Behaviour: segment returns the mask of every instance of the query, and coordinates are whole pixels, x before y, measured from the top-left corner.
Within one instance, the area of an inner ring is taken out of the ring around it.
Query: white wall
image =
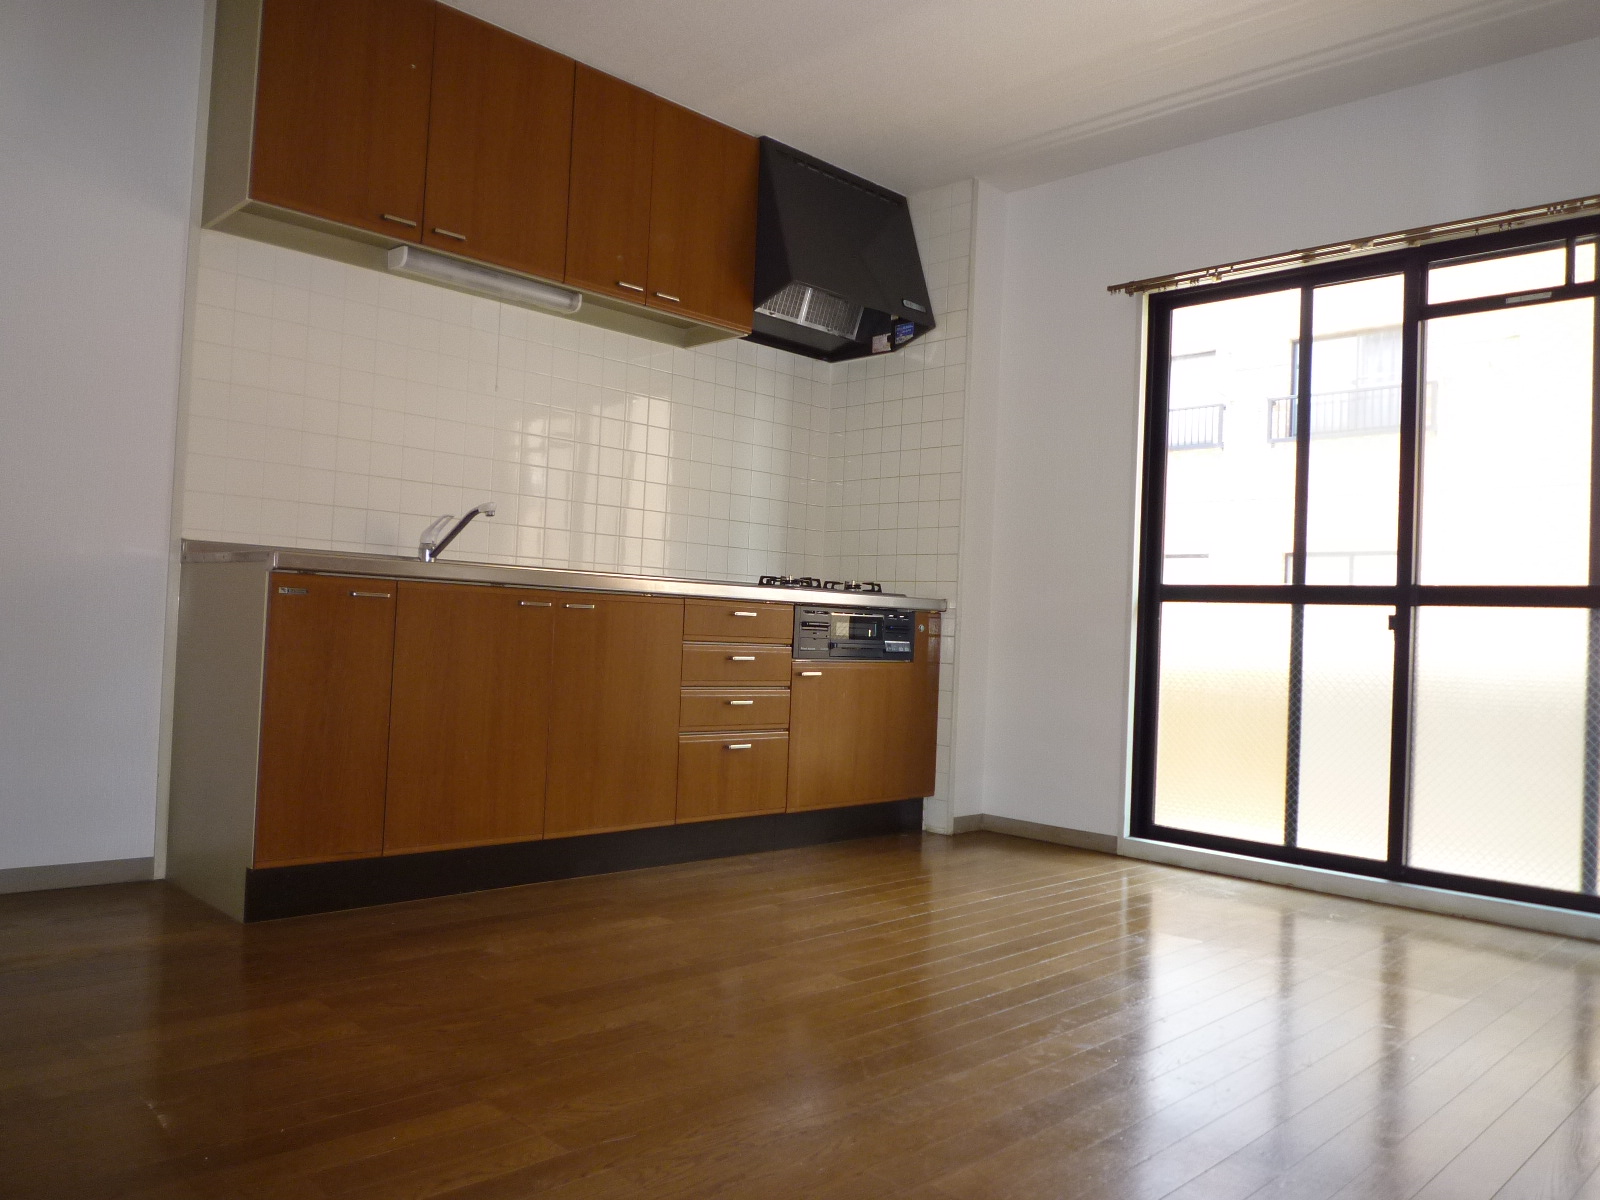
[[[6,216],[7,248],[0,274],[0,504],[5,542],[0,573],[0,869],[147,857],[154,853],[161,683],[184,282],[204,13],[203,0],[10,0],[0,8],[0,210]]]
[[[1600,192],[1600,40],[1594,40],[1022,191],[1005,197],[1005,279],[998,297],[981,298],[974,320],[1004,311],[997,402],[973,407],[991,426],[995,447],[992,524],[983,534],[989,556],[988,639],[980,662],[968,644],[962,670],[982,673],[986,703],[982,757],[984,812],[1098,833],[1120,833],[1125,801],[1141,357],[1142,302],[1105,291],[1119,281]]]

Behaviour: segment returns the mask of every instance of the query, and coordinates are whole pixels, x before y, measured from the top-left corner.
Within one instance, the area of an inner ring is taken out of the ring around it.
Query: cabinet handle
[[[587,603],[568,603],[563,606],[568,609],[572,609],[591,610],[595,609],[596,605]]]
[[[280,586],[277,590],[279,594],[288,595],[304,595],[308,594],[308,589],[295,587]]]
[[[353,597],[362,598],[391,598],[393,594],[382,592],[358,591],[352,591],[348,594]]]
[[[759,613],[755,611],[742,611],[734,610],[731,615],[737,618],[755,618],[759,616]]]
[[[635,284],[624,281],[618,280],[616,285],[624,289],[640,293],[644,293],[647,289],[642,285]]]
[[[418,225],[417,221],[393,214],[387,213],[383,213],[380,217],[384,220],[400,224],[405,226],[414,228]]]
[[[467,235],[463,234],[438,227],[434,227],[433,232],[438,235],[465,242],[467,239]]]
[[[740,751],[753,749],[753,744],[749,743],[742,743],[738,744],[727,744],[726,749],[732,751]]]
[[[818,670],[814,670],[812,671],[803,671],[799,672],[801,677],[820,677],[824,673]]]
[[[726,702],[730,706],[753,706],[756,701],[749,699],[742,700],[730,700]]]
[[[552,602],[532,601],[524,600],[519,602],[519,606],[524,607],[552,607]]]
[[[728,661],[737,662],[756,662],[756,656],[752,655],[730,655]]]
[[[672,303],[681,303],[681,298],[677,296],[668,294],[663,292],[658,291],[654,293],[656,297]]]

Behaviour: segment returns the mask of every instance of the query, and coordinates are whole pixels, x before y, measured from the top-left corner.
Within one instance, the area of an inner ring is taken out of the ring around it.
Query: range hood
[[[906,198],[768,138],[760,139],[760,183],[753,327],[748,340],[830,362],[894,351],[935,326]]]

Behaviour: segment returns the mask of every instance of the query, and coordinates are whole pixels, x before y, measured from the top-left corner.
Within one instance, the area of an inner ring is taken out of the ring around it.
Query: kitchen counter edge
[[[602,591],[636,595],[834,605],[868,608],[944,611],[949,607],[945,599],[814,589],[768,587],[725,582],[450,560],[431,562],[391,555],[268,546],[184,539],[182,543],[182,563],[264,563],[272,570],[440,582],[487,584],[588,592]]]

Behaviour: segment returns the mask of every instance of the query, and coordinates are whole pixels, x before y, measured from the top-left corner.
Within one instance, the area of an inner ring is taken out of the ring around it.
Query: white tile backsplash
[[[972,185],[969,181],[913,195],[910,205],[939,328],[896,354],[833,366],[738,340],[686,350],[217,232],[200,234],[182,523],[185,537],[384,553],[413,553],[422,530],[436,517],[494,499],[498,515],[471,526],[451,549],[465,559],[744,581],[768,572],[882,581],[888,590],[955,598],[958,575]],[[956,613],[947,614],[939,745],[940,796],[928,804],[929,827],[946,828]]]

